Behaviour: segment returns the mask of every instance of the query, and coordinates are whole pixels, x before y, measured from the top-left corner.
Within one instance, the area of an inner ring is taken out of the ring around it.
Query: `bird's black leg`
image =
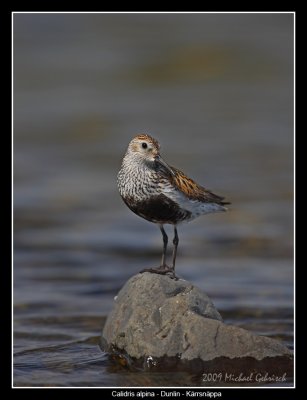
[[[173,271],[175,271],[175,265],[177,252],[178,242],[179,244],[179,239],[177,231],[176,225],[174,225],[174,233],[173,246],[174,244],[173,250],[172,267]]]
[[[168,240],[168,237],[163,227],[163,225],[160,225],[160,230],[162,234],[163,238],[163,250],[161,263],[161,267],[164,268],[166,267],[166,263],[165,263]]]
[[[163,251],[162,255],[161,266],[157,268],[151,268],[140,271],[140,273],[147,272],[166,275],[166,274],[170,274],[170,278],[175,279],[177,280],[178,278],[175,274],[174,269],[174,265],[171,267],[167,266],[165,262],[168,241],[168,237],[164,229],[162,223],[160,226],[160,230],[162,234],[163,238]],[[177,245],[178,243],[178,238],[177,232],[175,227],[175,238],[176,236],[177,238]],[[176,259],[176,252],[174,247],[175,257]],[[173,265],[174,263],[174,254],[173,256]],[[175,246],[175,239],[174,237],[174,241],[173,242]]]

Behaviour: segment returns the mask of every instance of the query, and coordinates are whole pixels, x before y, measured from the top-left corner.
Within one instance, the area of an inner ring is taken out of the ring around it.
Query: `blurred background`
[[[136,216],[124,205],[117,191],[116,178],[122,157],[131,138],[139,133],[149,133],[161,142],[163,158],[203,185],[232,202],[229,213],[208,215],[179,227],[180,242],[177,263],[177,274],[196,284],[210,296],[226,321],[281,339],[291,348],[293,341],[293,82],[293,14],[20,14],[13,15],[14,145],[14,251],[15,385],[104,386],[108,385],[123,386],[131,384],[126,375],[111,368],[105,355],[100,352],[97,344],[104,318],[111,309],[114,297],[126,280],[141,269],[159,265],[163,240],[156,226]],[[173,376],[171,383],[184,382],[182,376]],[[150,378],[163,382],[171,382],[169,377]],[[138,376],[139,384],[151,384]]]

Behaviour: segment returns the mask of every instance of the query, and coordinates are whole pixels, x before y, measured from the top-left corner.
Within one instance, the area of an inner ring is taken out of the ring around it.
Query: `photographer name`
[[[281,382],[285,382],[286,380],[286,374],[285,372],[282,376],[278,376],[273,374],[271,375],[267,373],[264,374],[260,373],[254,373],[252,372],[251,374],[246,376],[242,372],[238,375],[237,375],[230,373],[225,373],[225,382],[256,382],[260,383]]]
[[[255,373],[253,372],[248,375],[242,373],[238,374],[230,373],[224,372],[226,373],[203,373],[203,381],[208,383],[211,382],[216,382],[248,383],[252,382],[263,383],[282,382],[286,382],[286,372],[282,376],[266,373]]]

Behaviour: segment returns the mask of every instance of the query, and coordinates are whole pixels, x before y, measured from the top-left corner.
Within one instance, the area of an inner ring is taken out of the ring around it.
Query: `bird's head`
[[[171,167],[161,158],[160,153],[160,145],[158,141],[149,135],[145,134],[140,134],[135,137],[130,142],[127,150],[127,154],[140,162],[144,162],[147,166],[155,166],[153,165],[159,166],[165,169],[170,173],[173,174]]]
[[[130,143],[128,147],[128,152],[132,155],[136,157],[145,161],[151,162],[155,162],[155,157],[159,156],[160,145],[157,140],[146,134],[140,134],[133,138]]]

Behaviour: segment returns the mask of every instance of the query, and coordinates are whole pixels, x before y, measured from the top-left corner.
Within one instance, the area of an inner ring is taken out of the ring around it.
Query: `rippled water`
[[[136,133],[147,132],[161,140],[163,158],[233,203],[228,214],[206,216],[179,228],[180,241],[177,265],[179,275],[196,284],[210,296],[226,321],[281,340],[289,347],[293,347],[293,38],[293,16],[289,14],[118,14],[14,14],[14,386],[198,386],[192,376],[183,372],[155,373],[130,372],[115,364],[99,350],[98,341],[105,318],[112,306],[113,298],[127,279],[141,269],[157,265],[161,251],[161,234],[155,226],[135,216],[123,204],[117,192],[116,177],[122,156],[129,141]]]

